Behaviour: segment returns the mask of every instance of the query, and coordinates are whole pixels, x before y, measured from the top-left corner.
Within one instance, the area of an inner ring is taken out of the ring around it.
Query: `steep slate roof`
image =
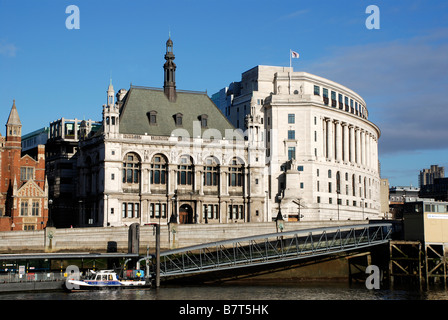
[[[218,129],[221,133],[221,137],[225,137],[225,129],[236,130],[233,126],[205,93],[192,92],[186,91],[177,91],[177,98],[175,102],[170,102],[161,89],[131,86],[125,98],[124,103],[120,111],[120,133],[125,134],[130,134],[164,136],[171,136],[174,129],[184,129],[188,131],[189,137],[193,137],[193,122],[197,120],[196,128],[200,128],[200,116],[204,114],[208,115],[207,128],[202,128],[201,134],[208,129]],[[148,116],[150,111],[157,111],[157,125],[150,125]],[[182,126],[176,126],[175,117],[177,113],[182,113]]]

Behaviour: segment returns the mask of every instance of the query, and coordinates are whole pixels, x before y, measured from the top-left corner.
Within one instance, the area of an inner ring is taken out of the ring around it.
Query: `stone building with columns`
[[[380,181],[378,155],[378,140],[380,136],[380,129],[368,119],[369,113],[364,100],[354,91],[333,81],[304,72],[295,72],[289,67],[257,66],[243,73],[241,82],[233,82],[225,91],[229,99],[222,99],[227,105],[220,107],[233,124],[245,130],[245,119],[259,118],[263,128],[262,139],[266,149],[265,160],[269,170],[267,178],[268,218],[275,219],[280,209],[284,218],[290,220],[367,219],[378,218],[380,214]]]
[[[177,67],[174,61],[173,43],[170,38],[166,44],[163,88],[151,88],[131,85],[130,90],[120,89],[116,95],[111,83],[107,91],[107,103],[103,107],[102,127],[92,136],[80,137],[77,165],[78,169],[78,195],[80,226],[116,226],[129,225],[136,222],[142,225],[152,223],[164,224],[174,220],[180,223],[240,223],[265,221],[265,175],[264,149],[254,129],[259,133],[260,129],[254,121],[248,124],[251,130],[247,132],[236,130],[205,93],[180,90],[176,89],[175,73]]]

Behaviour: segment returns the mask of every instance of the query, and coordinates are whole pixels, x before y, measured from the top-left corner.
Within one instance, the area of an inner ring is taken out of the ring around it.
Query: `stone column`
[[[333,134],[334,128],[331,119],[326,119],[327,129],[327,158],[330,159],[334,158],[334,146],[333,142],[334,142],[333,138],[334,136],[334,132]]]
[[[355,161],[355,147],[354,132],[354,128],[351,124],[349,127],[349,162],[354,163]]]
[[[341,160],[342,158],[342,147],[341,128],[341,123],[337,120],[334,121],[335,125],[335,160]]]
[[[359,128],[355,128],[356,143],[355,144],[355,162],[358,164],[360,164],[360,130]]]
[[[343,158],[344,162],[348,162],[349,156],[349,131],[348,127],[346,123],[344,123],[342,124],[343,134],[343,144],[344,156]]]
[[[326,158],[327,158],[327,130],[326,119],[323,119],[322,124],[322,156]]]

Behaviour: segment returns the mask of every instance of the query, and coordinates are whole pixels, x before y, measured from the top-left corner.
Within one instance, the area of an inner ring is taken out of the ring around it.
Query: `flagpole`
[[[290,61],[289,77],[289,94],[291,94],[291,74],[292,58],[292,51],[290,48],[290,55],[289,53]]]

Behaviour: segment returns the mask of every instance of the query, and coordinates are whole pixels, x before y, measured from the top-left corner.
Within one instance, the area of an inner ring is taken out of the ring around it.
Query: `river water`
[[[448,290],[442,286],[436,286],[421,290],[415,287],[368,289],[361,283],[349,284],[345,282],[303,282],[298,283],[283,283],[275,285],[266,285],[258,284],[254,285],[240,284],[235,285],[169,286],[163,286],[158,289],[112,290],[75,292],[71,293],[61,291],[8,293],[0,294],[0,300],[7,300],[16,303],[23,300],[38,302],[36,308],[56,306],[55,301],[66,310],[79,311],[83,308],[101,310],[100,315],[107,309],[110,316],[116,316],[111,310],[118,310],[129,306],[122,304],[130,302],[130,307],[135,313],[138,309],[144,315],[149,310],[163,310],[168,319],[185,318],[187,313],[189,317],[226,318],[238,316],[256,315],[264,319],[270,318],[277,319],[286,312],[293,312],[310,308],[317,312],[331,316],[336,312],[347,312],[356,307],[364,312],[387,312],[389,316],[395,310],[397,316],[403,316],[404,310],[410,316],[422,308],[429,309],[421,304],[429,301],[431,311],[436,307],[441,310],[446,310],[448,306]],[[210,314],[198,314],[204,310],[198,308],[210,308]],[[4,301],[0,304],[6,305]]]
[[[267,285],[259,284],[236,284],[189,286],[163,286],[157,289],[102,290],[98,291],[85,291],[68,293],[63,291],[36,292],[0,293],[0,300],[266,300],[374,300],[447,300],[448,307],[448,288],[444,288],[443,285],[433,285],[429,289],[412,286],[406,286],[390,288],[368,289],[363,283],[329,282],[308,282],[271,284]]]

